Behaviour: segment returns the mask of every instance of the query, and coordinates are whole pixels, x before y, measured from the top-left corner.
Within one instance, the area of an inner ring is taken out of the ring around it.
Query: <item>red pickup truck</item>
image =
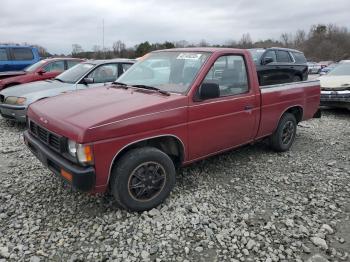
[[[24,133],[25,143],[44,165],[74,187],[80,190],[94,193],[110,191],[121,206],[129,210],[136,211],[148,210],[158,205],[167,197],[174,186],[177,168],[225,151],[266,138],[269,139],[271,147],[277,151],[287,151],[294,142],[298,123],[317,116],[320,100],[320,86],[318,81],[310,81],[259,87],[257,73],[251,56],[247,50],[210,48],[189,48],[158,51],[148,54],[111,85],[61,95],[33,103],[28,110],[29,129]]]

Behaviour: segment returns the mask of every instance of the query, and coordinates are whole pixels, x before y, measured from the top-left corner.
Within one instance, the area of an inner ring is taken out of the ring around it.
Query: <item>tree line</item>
[[[120,40],[115,41],[111,47],[102,48],[98,45],[93,46],[92,50],[85,51],[80,44],[73,44],[71,56],[79,58],[94,59],[129,58],[135,58],[140,57],[151,51],[165,49],[187,47],[219,47],[242,48],[257,48],[280,47],[293,48],[303,52],[309,61],[318,61],[327,60],[338,61],[344,59],[350,59],[350,33],[346,27],[341,27],[334,24],[325,25],[323,24],[312,25],[308,32],[304,30],[298,30],[293,33],[282,33],[279,40],[271,39],[253,41],[249,33],[243,34],[239,40],[234,40],[228,41],[224,44],[220,45],[214,44],[209,44],[206,40],[202,40],[198,43],[191,43],[185,40],[173,42],[166,41],[162,43],[152,43],[146,41],[132,47],[127,47],[125,43]],[[39,49],[41,57],[58,56],[49,53],[46,48],[36,45]]]

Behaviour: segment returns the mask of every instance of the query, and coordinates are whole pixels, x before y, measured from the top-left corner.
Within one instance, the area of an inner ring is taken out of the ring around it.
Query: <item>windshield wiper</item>
[[[170,93],[166,91],[160,89],[152,86],[142,85],[130,85],[133,87],[145,89],[152,90],[159,92],[161,94],[168,96],[170,96]]]
[[[125,89],[128,89],[128,85],[124,83],[115,81],[111,83],[113,84],[113,85],[121,87]]]
[[[65,82],[64,81],[58,78],[55,78],[53,79],[61,82]]]

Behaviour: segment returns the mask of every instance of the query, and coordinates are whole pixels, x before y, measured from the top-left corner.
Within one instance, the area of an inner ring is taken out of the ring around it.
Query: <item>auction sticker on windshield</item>
[[[177,57],[176,59],[183,60],[199,60],[199,59],[202,55],[202,54],[186,53],[180,53]]]

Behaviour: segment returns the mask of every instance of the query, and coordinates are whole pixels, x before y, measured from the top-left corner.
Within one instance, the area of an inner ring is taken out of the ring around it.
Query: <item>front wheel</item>
[[[292,145],[295,139],[297,126],[297,122],[295,117],[293,114],[289,113],[285,113],[281,118],[277,128],[275,132],[271,135],[270,140],[270,145],[275,151],[279,152],[283,152],[289,150],[289,149]]]
[[[156,148],[150,147],[131,149],[116,163],[112,171],[110,185],[111,192],[120,206],[131,211],[143,211],[151,209],[157,206],[167,198],[175,184],[176,171],[173,162],[168,155]]]

